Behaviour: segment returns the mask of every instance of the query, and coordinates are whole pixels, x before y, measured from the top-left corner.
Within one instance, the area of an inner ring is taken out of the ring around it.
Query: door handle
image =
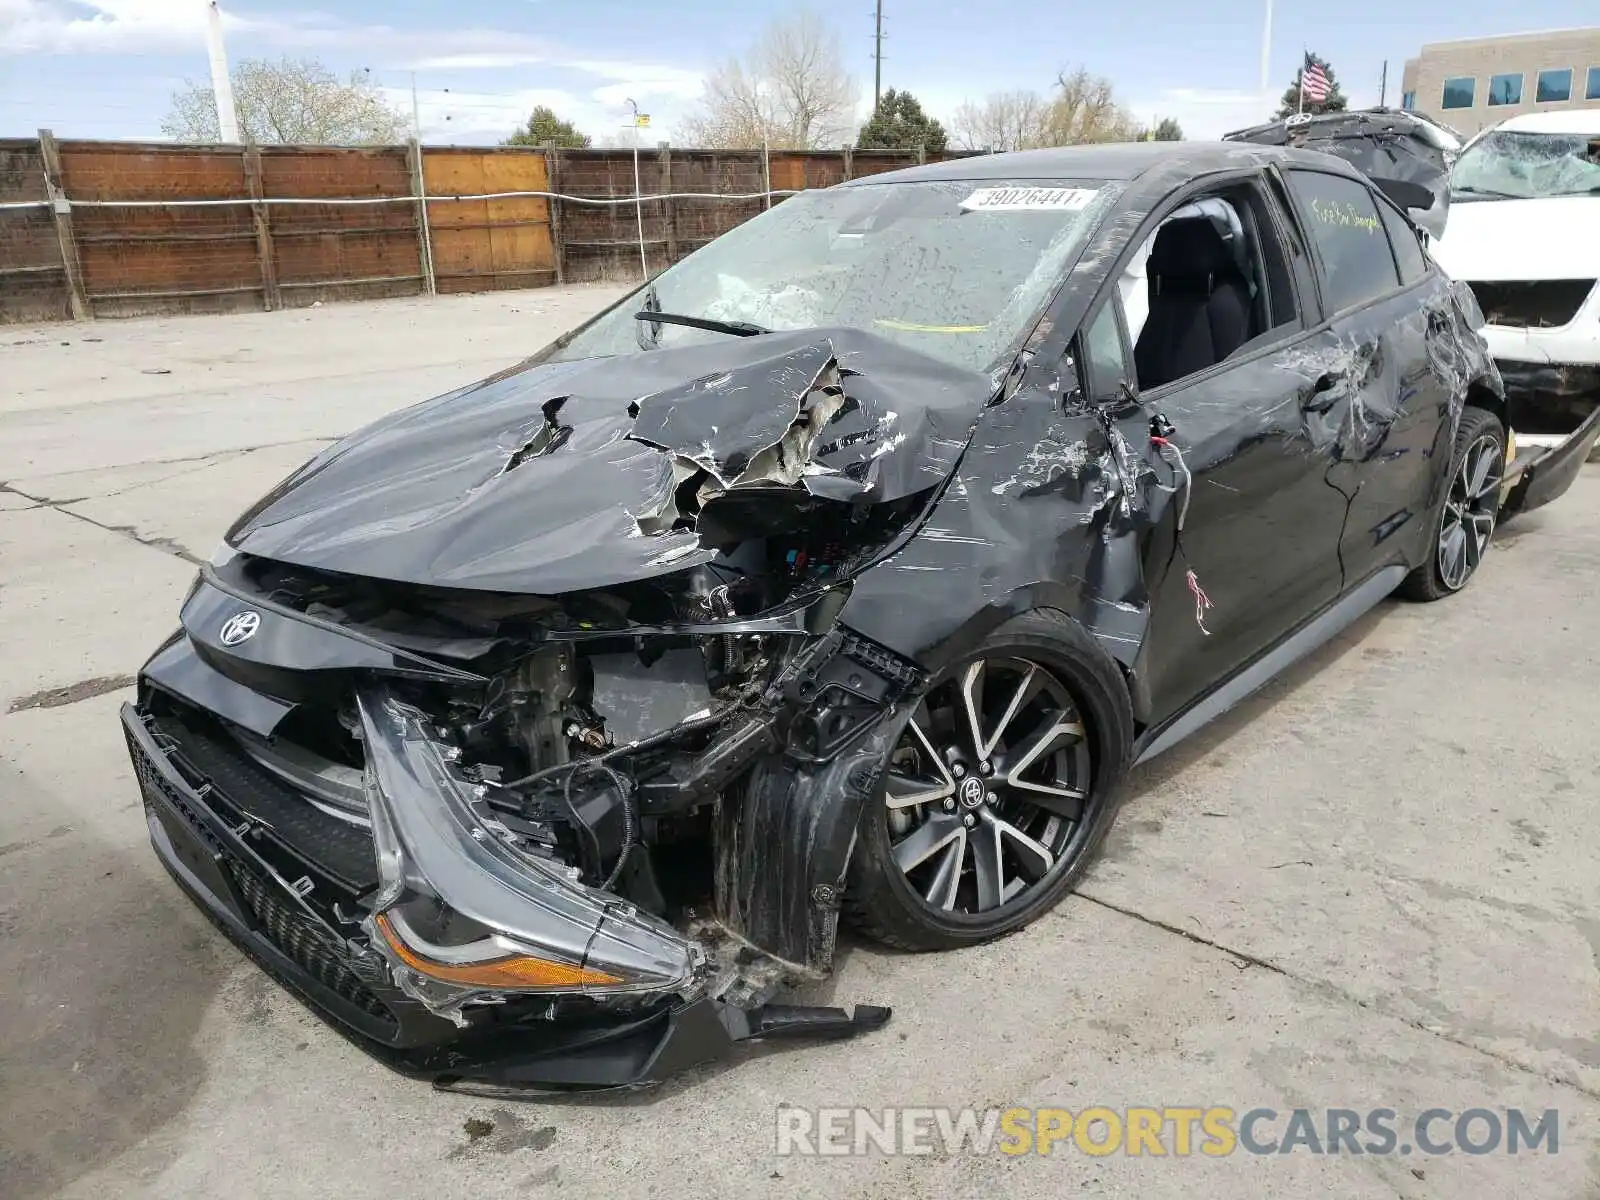
[[[1340,374],[1330,371],[1321,375],[1302,398],[1302,410],[1308,413],[1321,414],[1329,410],[1339,398],[1336,389],[1343,379]]]

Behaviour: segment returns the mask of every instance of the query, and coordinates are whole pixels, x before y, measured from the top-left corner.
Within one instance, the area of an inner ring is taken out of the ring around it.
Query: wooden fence
[[[37,139],[0,139],[0,323],[161,313],[271,310],[327,300],[473,291],[640,277],[640,216],[648,265],[655,272],[793,192],[911,165],[925,158],[916,151],[771,152],[653,148],[639,151],[639,194],[663,198],[627,204],[636,195],[633,151],[455,147],[206,146],[56,140],[45,130]]]

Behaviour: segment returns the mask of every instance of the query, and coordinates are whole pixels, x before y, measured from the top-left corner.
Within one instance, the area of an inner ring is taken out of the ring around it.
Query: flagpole
[[[1273,0],[1266,0],[1261,52],[1261,88],[1263,95],[1270,96],[1271,88],[1269,72],[1270,60],[1270,48],[1273,12]]]
[[[1305,63],[1308,56],[1308,52],[1303,43],[1302,64],[1298,74],[1298,101],[1297,114],[1302,116],[1304,112],[1305,96],[1304,83]]]

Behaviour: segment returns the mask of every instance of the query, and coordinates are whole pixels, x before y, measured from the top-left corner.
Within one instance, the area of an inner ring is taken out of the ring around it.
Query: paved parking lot
[[[286,1197],[735,1196],[1519,1197],[1600,1196],[1600,846],[1594,752],[1600,725],[1600,467],[1590,465],[1562,503],[1507,527],[1469,593],[1433,607],[1386,604],[1273,688],[1136,777],[1118,829],[1079,894],[1022,935],[954,956],[906,956],[850,945],[832,992],[838,1003],[893,1003],[891,1026],[857,1042],[759,1055],[626,1100],[528,1103],[440,1094],[387,1072],[319,1022],[240,957],[179,893],[152,857],[115,715],[142,656],[172,627],[182,591],[233,515],[329,439],[393,408],[505,366],[617,293],[574,288],[252,315],[0,329],[0,1154],[0,1192],[9,1195]],[[1310,1107],[1560,1110],[1556,1155],[1089,1157],[1071,1148],[1036,1157],[776,1158],[773,1113],[782,1104]]]

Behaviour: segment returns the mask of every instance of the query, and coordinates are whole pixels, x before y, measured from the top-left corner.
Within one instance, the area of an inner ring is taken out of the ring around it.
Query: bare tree
[[[1138,120],[1117,101],[1112,82],[1081,67],[1061,72],[1049,97],[1030,89],[991,94],[980,104],[965,103],[956,110],[952,123],[957,140],[965,149],[1003,151],[1098,142],[1130,141],[1140,138],[1142,130]]]
[[[844,55],[839,37],[816,13],[802,11],[789,18],[772,22],[742,59],[730,59],[719,64],[708,78],[699,111],[680,124],[680,133],[688,144],[749,148],[761,145],[764,138],[772,147],[801,149],[843,145],[855,131],[854,112],[859,88],[843,66]]]
[[[1069,73],[1063,72],[1058,75],[1055,93],[1051,98],[1044,125],[1045,144],[1055,146],[1137,140],[1141,128],[1137,119],[1117,102],[1112,83],[1105,77],[1091,75],[1086,68],[1080,67]]]
[[[966,101],[955,110],[951,122],[953,138],[965,149],[1001,152],[1045,146],[1045,117],[1050,103],[1039,93],[1031,88],[1006,92],[990,93],[979,105]]]
[[[341,144],[390,144],[406,140],[411,122],[387,103],[380,89],[361,72],[353,72],[348,82],[341,83],[326,66],[314,60],[293,60],[286,57],[278,61],[242,59],[231,73],[241,136],[256,143]],[[184,89],[174,94],[161,130],[181,142],[215,142],[221,138],[212,88],[189,80]]]

